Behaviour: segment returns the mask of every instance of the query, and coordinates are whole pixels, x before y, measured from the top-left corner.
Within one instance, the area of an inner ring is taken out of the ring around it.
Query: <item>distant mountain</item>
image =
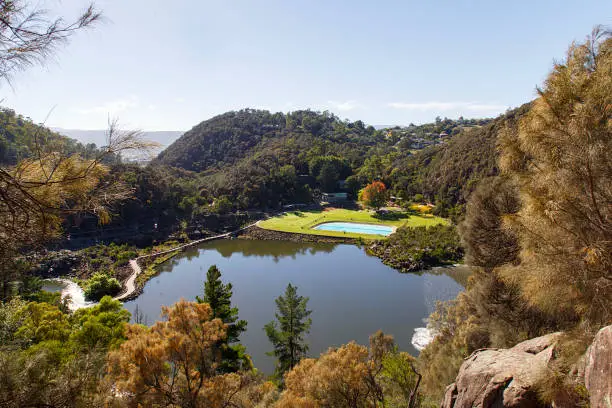
[[[106,145],[106,130],[84,130],[74,129],[52,128],[53,131],[76,140],[84,144],[95,143],[98,147]],[[153,152],[155,155],[170,145],[184,133],[183,131],[146,131],[142,133],[146,140],[156,142],[160,144],[160,148]]]

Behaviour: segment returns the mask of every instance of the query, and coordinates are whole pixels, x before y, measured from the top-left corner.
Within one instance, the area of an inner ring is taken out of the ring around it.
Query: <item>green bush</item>
[[[100,300],[103,296],[108,295],[112,296],[117,294],[121,289],[121,283],[115,278],[110,277],[106,274],[102,273],[96,273],[88,280],[88,284],[85,292],[85,296],[88,300],[92,300],[96,301]]]
[[[369,252],[381,258],[384,263],[403,272],[410,272],[420,270],[432,266],[441,265],[458,262],[462,260],[464,253],[455,227],[451,225],[437,225],[426,227],[401,227],[387,239],[379,241],[368,248]]]

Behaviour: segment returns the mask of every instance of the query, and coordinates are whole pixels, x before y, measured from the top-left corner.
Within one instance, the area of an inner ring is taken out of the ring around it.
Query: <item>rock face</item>
[[[556,345],[561,333],[554,333],[522,342],[509,349],[487,349],[474,352],[462,365],[455,382],[447,387],[441,408],[469,408],[473,407],[484,408],[531,408],[546,407],[539,400],[534,386],[553,358]],[[612,326],[606,326],[599,331],[576,369],[575,381],[579,384],[583,383],[589,394],[590,408],[612,408]],[[554,407],[574,406],[560,401],[555,401]]]
[[[456,382],[447,387],[444,400],[441,408],[468,408],[475,407],[484,408],[495,407],[530,408],[545,407],[538,399],[534,385],[552,358],[554,347],[561,333],[553,333],[548,335],[523,342],[510,349],[487,349],[475,352],[461,366]]]
[[[48,277],[53,277],[65,275],[70,275],[76,273],[75,268],[79,265],[82,260],[82,256],[75,252],[65,249],[60,251],[49,252],[40,259],[34,259],[35,265],[32,272],[37,276]]]
[[[608,408],[612,407],[612,326],[608,326],[601,329],[595,337],[591,345],[586,353],[586,365],[584,375],[584,382],[586,387],[589,392],[591,408]]]

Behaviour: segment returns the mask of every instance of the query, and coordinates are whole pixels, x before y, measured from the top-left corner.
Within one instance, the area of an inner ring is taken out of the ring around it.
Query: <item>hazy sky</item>
[[[445,115],[452,118],[494,116],[533,98],[535,86],[542,82],[555,59],[561,59],[572,40],[583,40],[595,24],[612,24],[612,0],[567,1],[433,0],[376,1],[224,0],[217,1],[97,0],[108,21],[89,31],[80,33],[44,68],[35,67],[14,77],[13,86],[0,85],[1,103],[40,123],[52,111],[46,123],[57,128],[104,129],[109,115],[118,117],[124,126],[149,130],[184,130],[217,114],[246,107],[285,111],[307,108],[332,111],[342,118],[359,119],[373,125],[420,123]],[[39,0],[46,7],[72,16],[87,3],[82,0]]]

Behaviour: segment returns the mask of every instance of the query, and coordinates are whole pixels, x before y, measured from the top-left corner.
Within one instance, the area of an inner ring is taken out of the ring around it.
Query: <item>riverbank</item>
[[[435,225],[437,226],[410,228],[400,228],[386,240],[380,240],[366,244],[366,252],[381,259],[383,263],[401,272],[415,272],[437,266],[448,266],[459,262],[463,259],[464,253],[459,237],[454,226],[450,225]]]
[[[114,267],[121,272],[122,291],[114,297],[123,302],[136,299],[141,293],[147,281],[159,274],[159,266],[165,263],[187,248],[209,241],[237,237],[241,239],[301,243],[340,243],[362,245],[367,253],[381,259],[383,263],[401,272],[414,272],[440,265],[446,265],[458,262],[463,255],[454,227],[446,225],[436,225],[431,227],[409,228],[400,228],[390,238],[377,240],[373,238],[368,239],[343,236],[334,236],[278,231],[259,227],[259,222],[255,222],[235,231],[186,242],[169,241],[148,249],[135,252],[129,247],[114,247],[107,255],[108,249],[103,250],[104,258],[113,253]],[[138,256],[126,260],[126,255],[131,253]],[[107,264],[106,260],[98,259],[97,262],[103,265]],[[87,282],[80,280],[81,286],[85,287]],[[97,256],[98,250],[88,254]],[[127,269],[129,273],[123,272]]]
[[[151,277],[155,276],[158,272],[155,268],[159,265],[167,261],[185,249],[201,243],[236,236],[256,226],[256,221],[237,230],[214,236],[188,242],[181,245],[144,255],[139,256],[129,261],[132,272],[123,285],[124,291],[114,299],[123,301],[132,300],[140,294],[144,285]],[[144,275],[138,262],[143,260],[152,260],[151,264],[146,267]]]
[[[340,243],[355,244],[363,242],[363,240],[356,238],[333,236],[304,234],[302,233],[286,232],[271,230],[262,228],[257,225],[240,234],[237,238],[244,239],[262,240],[285,241],[300,243]]]
[[[231,236],[235,236],[242,239],[282,241],[301,243],[338,243],[357,244],[363,241],[358,238],[334,237],[329,236],[289,233],[262,229],[253,223],[236,231],[192,241],[174,248],[166,249],[160,252],[143,255],[129,261],[132,272],[123,283],[124,291],[114,298],[123,302],[134,300],[140,295],[147,281],[159,274],[159,266],[173,258],[186,248],[205,242],[221,239],[226,239]]]

